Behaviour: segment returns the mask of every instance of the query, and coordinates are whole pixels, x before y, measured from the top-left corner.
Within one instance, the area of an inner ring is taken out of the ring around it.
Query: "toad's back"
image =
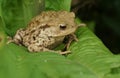
[[[76,25],[74,21],[74,17],[75,17],[74,13],[65,11],[57,11],[59,12],[53,11],[46,11],[48,12],[43,12],[39,15],[32,19],[30,23],[29,23],[27,27],[29,31],[32,29],[41,27],[45,25],[46,23],[47,25],[45,26],[49,26],[58,25],[58,23],[60,23],[64,22],[71,25],[75,26]]]

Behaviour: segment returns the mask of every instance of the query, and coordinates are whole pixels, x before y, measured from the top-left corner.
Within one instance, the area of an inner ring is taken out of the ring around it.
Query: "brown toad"
[[[71,38],[66,45],[67,49],[72,41],[73,40],[77,40],[76,35],[75,37],[74,33],[76,30],[78,26],[76,24],[74,20],[75,18],[75,14],[73,12],[61,11],[55,12],[57,11],[45,11],[47,12],[43,12],[39,15],[32,19],[30,23],[28,24],[27,28],[23,29],[19,29],[13,39],[13,43],[14,42],[17,44],[26,46],[30,52],[39,52],[44,51],[57,52],[61,54],[65,54],[70,52],[68,51],[63,51],[65,52],[60,51],[56,51],[52,50],[54,48],[63,42],[63,41],[66,36],[71,36],[68,38]]]

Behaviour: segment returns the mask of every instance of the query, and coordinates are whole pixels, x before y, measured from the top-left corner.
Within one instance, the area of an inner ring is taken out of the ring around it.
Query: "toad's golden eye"
[[[61,30],[65,30],[67,28],[66,24],[60,24],[59,26]]]

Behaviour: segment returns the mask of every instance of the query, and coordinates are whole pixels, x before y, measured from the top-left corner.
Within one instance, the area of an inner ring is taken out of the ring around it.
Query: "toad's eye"
[[[61,30],[64,30],[68,27],[64,24],[60,24],[59,26]]]

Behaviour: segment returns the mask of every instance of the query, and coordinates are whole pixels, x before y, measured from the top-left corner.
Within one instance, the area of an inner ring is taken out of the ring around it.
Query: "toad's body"
[[[74,33],[77,27],[76,23],[74,21],[75,16],[73,12],[61,11],[55,12],[57,11],[46,11],[48,12],[43,12],[38,16],[32,19],[32,20],[28,25],[26,29],[19,29],[13,39],[14,42],[18,44],[21,44],[29,48],[27,49],[31,52],[46,51],[52,49],[61,43],[62,43],[65,37],[66,36]]]

